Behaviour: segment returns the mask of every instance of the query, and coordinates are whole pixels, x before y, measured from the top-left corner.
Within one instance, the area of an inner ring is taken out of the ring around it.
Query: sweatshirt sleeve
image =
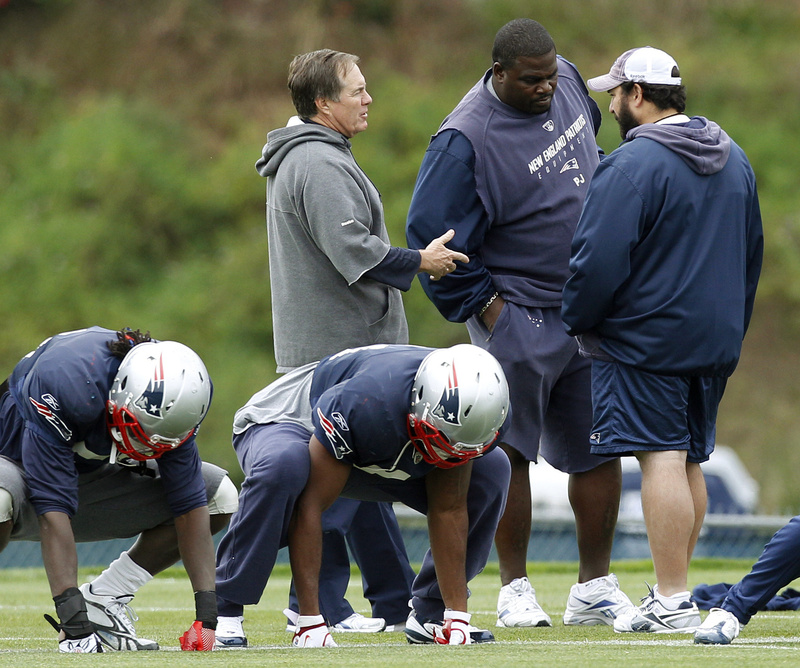
[[[477,193],[474,171],[474,152],[471,144],[463,134],[454,130],[447,130],[434,137],[423,158],[408,213],[406,228],[408,248],[421,249],[451,228],[455,230],[455,237],[446,245],[469,256],[469,264],[457,263],[456,271],[437,281],[432,281],[427,274],[419,274],[420,281],[425,292],[444,317],[453,322],[464,322],[481,309],[495,292],[490,273],[482,262],[479,252],[489,225],[488,217]]]
[[[378,192],[352,158],[346,156],[319,156],[309,156],[305,172],[297,180],[298,198],[308,224],[311,238],[350,286],[354,283],[367,271],[379,264],[386,256],[390,248],[383,221],[383,214]]]
[[[599,165],[592,179],[572,244],[570,266],[571,275],[563,288],[562,317],[569,335],[576,335],[595,330],[611,312],[615,294],[630,274],[630,253],[638,242],[645,220],[646,209],[643,199],[625,174],[606,160]]]
[[[762,221],[759,202],[755,184],[755,177],[753,177],[753,192],[748,220],[747,233],[747,249],[745,311],[744,332],[748,329],[753,310],[757,287],[762,267],[764,243]]]
[[[386,257],[377,265],[365,273],[364,276],[371,279],[391,286],[403,291],[409,290],[420,267],[421,260],[420,251],[397,247],[390,247]]]

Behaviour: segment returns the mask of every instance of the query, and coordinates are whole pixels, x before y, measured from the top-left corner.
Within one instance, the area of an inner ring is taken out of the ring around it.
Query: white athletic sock
[[[690,600],[691,593],[688,591],[680,592],[667,597],[659,593],[658,589],[658,585],[656,585],[653,590],[656,598],[662,606],[669,610],[677,610],[681,604]]]
[[[115,560],[96,578],[91,583],[93,593],[105,596],[118,596],[133,595],[145,584],[154,578],[151,574],[131,559],[127,552],[124,552]]]

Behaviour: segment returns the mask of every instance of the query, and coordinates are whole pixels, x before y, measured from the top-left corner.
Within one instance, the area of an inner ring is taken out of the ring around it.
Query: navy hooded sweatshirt
[[[691,376],[729,376],[735,369],[752,312],[762,259],[763,234],[754,173],[743,151],[718,125],[699,116],[680,124],[644,124],[628,132],[625,142],[602,162],[593,176],[573,242],[570,265],[571,275],[563,291],[562,316],[569,334],[582,336],[582,349],[595,348],[595,353],[655,374]]]

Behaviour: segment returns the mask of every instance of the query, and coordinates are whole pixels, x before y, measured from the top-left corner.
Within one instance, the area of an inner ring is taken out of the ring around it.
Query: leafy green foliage
[[[214,405],[201,434],[205,457],[240,473],[229,444],[233,413],[250,395],[275,377],[264,222],[264,181],[253,169],[268,130],[284,124],[292,109],[285,86],[286,66],[295,53],[326,46],[358,54],[373,98],[369,130],[353,139],[355,155],[382,193],[392,242],[404,246],[404,222],[421,156],[437,125],[490,64],[491,45],[497,28],[512,18],[531,15],[549,28],[561,53],[587,77],[605,72],[618,54],[634,45],[652,44],[670,51],[680,63],[689,94],[689,112],[716,119],[747,152],[757,173],[767,236],[767,253],[757,312],[742,363],[731,380],[719,421],[720,440],[735,447],[762,484],[765,511],[780,512],[800,506],[800,493],[790,473],[800,467],[800,420],[797,416],[795,341],[800,325],[800,192],[798,188],[800,125],[796,111],[800,98],[800,15],[794,0],[689,0],[669,5],[622,0],[599,0],[593,3],[453,0],[447,2],[326,0],[303,3],[148,0],[126,3],[103,0],[14,0],[0,4],[0,42],[4,47],[0,79],[0,123],[4,129],[0,159],[0,309],[4,336],[0,338],[0,375],[8,373],[18,358],[54,332],[93,324],[140,327],[161,338],[177,338],[196,348],[206,361],[216,385]],[[467,339],[463,326],[445,322],[417,285],[404,296],[413,343],[447,345]],[[605,116],[598,141],[609,152],[620,140],[604,94],[593,94]]]

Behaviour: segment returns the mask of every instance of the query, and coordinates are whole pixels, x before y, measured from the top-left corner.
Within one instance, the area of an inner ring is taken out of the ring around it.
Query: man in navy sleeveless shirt
[[[498,31],[492,50],[493,65],[440,125],[423,158],[407,220],[408,246],[421,247],[450,227],[457,232],[450,245],[471,259],[438,282],[419,276],[426,294],[449,321],[466,322],[471,341],[493,353],[506,371],[515,412],[503,445],[513,466],[508,503],[496,537],[502,587],[497,601],[498,626],[515,627],[551,626],[550,616],[539,606],[525,568],[531,528],[530,465],[541,454],[549,464],[570,475],[569,496],[576,522],[579,559],[578,583],[571,588],[564,620],[566,624],[610,624],[621,610],[632,607],[609,569],[621,487],[621,470],[618,460],[605,460],[590,453],[591,418],[590,363],[578,355],[578,346],[565,332],[560,317],[562,288],[569,275],[570,246],[590,179],[599,161],[595,138],[601,115],[574,66],[556,54],[554,42],[543,26],[529,19],[513,20]]]

